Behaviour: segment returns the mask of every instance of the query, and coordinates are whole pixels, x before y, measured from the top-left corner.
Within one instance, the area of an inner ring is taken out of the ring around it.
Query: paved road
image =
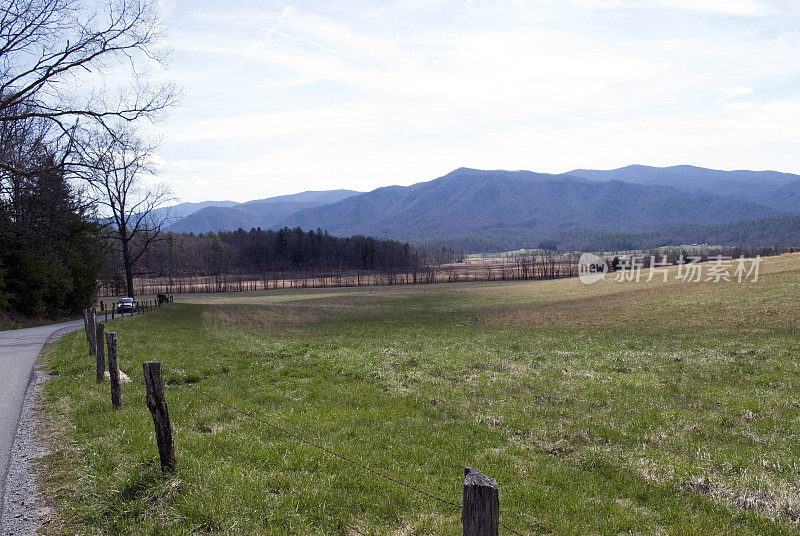
[[[0,507],[2,507],[8,466],[24,398],[36,360],[48,338],[54,333],[61,330],[74,330],[83,327],[83,320],[17,330],[0,331]]]

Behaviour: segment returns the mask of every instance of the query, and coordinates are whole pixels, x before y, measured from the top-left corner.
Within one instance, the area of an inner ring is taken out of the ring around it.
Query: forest
[[[569,226],[554,233],[540,234],[524,228],[489,229],[482,232],[444,239],[431,240],[428,245],[432,247],[445,247],[472,252],[488,252],[513,250],[525,247],[556,248],[560,251],[615,251],[642,250],[687,244],[705,244],[744,248],[750,250],[761,248],[768,250],[776,248],[785,251],[797,251],[800,247],[800,216],[790,215],[756,220],[708,224],[669,225],[646,231],[612,231],[588,228],[584,226]]]
[[[99,226],[90,219],[85,198],[67,180],[63,171],[55,165],[56,154],[41,140],[45,127],[38,118],[12,123],[0,123],[0,147],[4,162],[15,162],[15,172],[0,171],[0,317],[33,316],[60,316],[74,313],[93,301],[102,260]]]
[[[178,292],[197,288],[198,277],[209,283],[199,287],[211,291],[221,291],[228,288],[229,281],[259,280],[263,281],[302,277],[339,278],[329,284],[339,286],[345,274],[355,274],[357,284],[369,274],[409,274],[413,282],[421,281],[433,267],[462,260],[464,255],[449,248],[432,249],[391,240],[382,240],[366,236],[336,237],[320,229],[306,231],[300,228],[277,230],[256,229],[195,235],[166,233],[158,240],[153,242],[140,258],[136,266],[135,275],[138,280],[153,279],[166,281],[163,291]],[[101,292],[106,295],[119,295],[125,292],[126,283],[119,251],[109,246],[100,280]]]

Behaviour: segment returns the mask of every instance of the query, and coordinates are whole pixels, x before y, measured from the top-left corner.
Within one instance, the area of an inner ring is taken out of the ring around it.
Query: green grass
[[[526,534],[787,534],[796,532],[800,509],[800,445],[797,434],[800,418],[797,323],[800,318],[800,255],[764,260],[761,280],[755,284],[601,283],[586,287],[575,280],[467,284],[365,289],[316,289],[249,294],[175,296],[195,303],[177,303],[140,317],[107,322],[107,330],[118,332],[122,368],[134,381],[123,385],[124,409],[111,410],[108,384],[96,385],[94,367],[81,334],[73,334],[49,350],[46,362],[53,376],[43,399],[55,434],[53,453],[44,460],[44,483],[61,516],[48,530],[57,534],[351,534],[340,522],[302,501],[288,490],[297,490],[369,535],[460,535],[460,512],[335,458],[209,400],[206,392],[383,472],[449,500],[460,502],[464,465],[476,467],[499,481],[502,521]],[[178,470],[165,478],[159,471],[151,418],[144,404],[141,362],[162,360],[176,439]],[[251,470],[251,464],[263,469],[272,479]]]

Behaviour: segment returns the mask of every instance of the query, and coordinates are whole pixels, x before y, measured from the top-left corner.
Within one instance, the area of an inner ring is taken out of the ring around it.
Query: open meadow
[[[389,480],[263,423],[270,422],[350,459],[448,501],[460,503],[465,465],[498,479],[502,522],[523,534],[572,535],[662,534],[666,535],[795,534],[800,522],[800,331],[800,254],[763,259],[758,282],[687,283],[670,281],[581,283],[577,278],[542,281],[487,282],[388,287],[279,290],[249,293],[175,295],[176,302],[141,316],[109,321],[105,330],[118,333],[121,368],[133,381],[123,384],[123,409],[112,410],[108,382],[97,384],[84,333],[74,333],[50,348],[44,360],[52,375],[43,395],[46,425],[55,437],[39,478],[62,518],[43,528],[53,534],[94,534],[442,535],[461,535],[460,509]],[[175,434],[177,471],[161,476],[151,417],[144,401],[142,361],[161,360]]]

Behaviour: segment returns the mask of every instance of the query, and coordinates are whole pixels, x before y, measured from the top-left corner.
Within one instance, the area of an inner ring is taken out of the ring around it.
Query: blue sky
[[[799,3],[755,0],[652,0],[464,1],[402,0],[389,2],[331,1],[282,2],[230,0],[225,2],[161,0],[171,53],[165,74],[182,87],[181,104],[153,129],[161,141],[162,179],[181,201],[228,199],[241,201],[307,190],[346,188],[360,190],[432,179],[460,166],[561,172],[580,167],[608,169],[634,163],[665,165],[685,163],[724,169],[773,169],[800,173],[800,10]]]

